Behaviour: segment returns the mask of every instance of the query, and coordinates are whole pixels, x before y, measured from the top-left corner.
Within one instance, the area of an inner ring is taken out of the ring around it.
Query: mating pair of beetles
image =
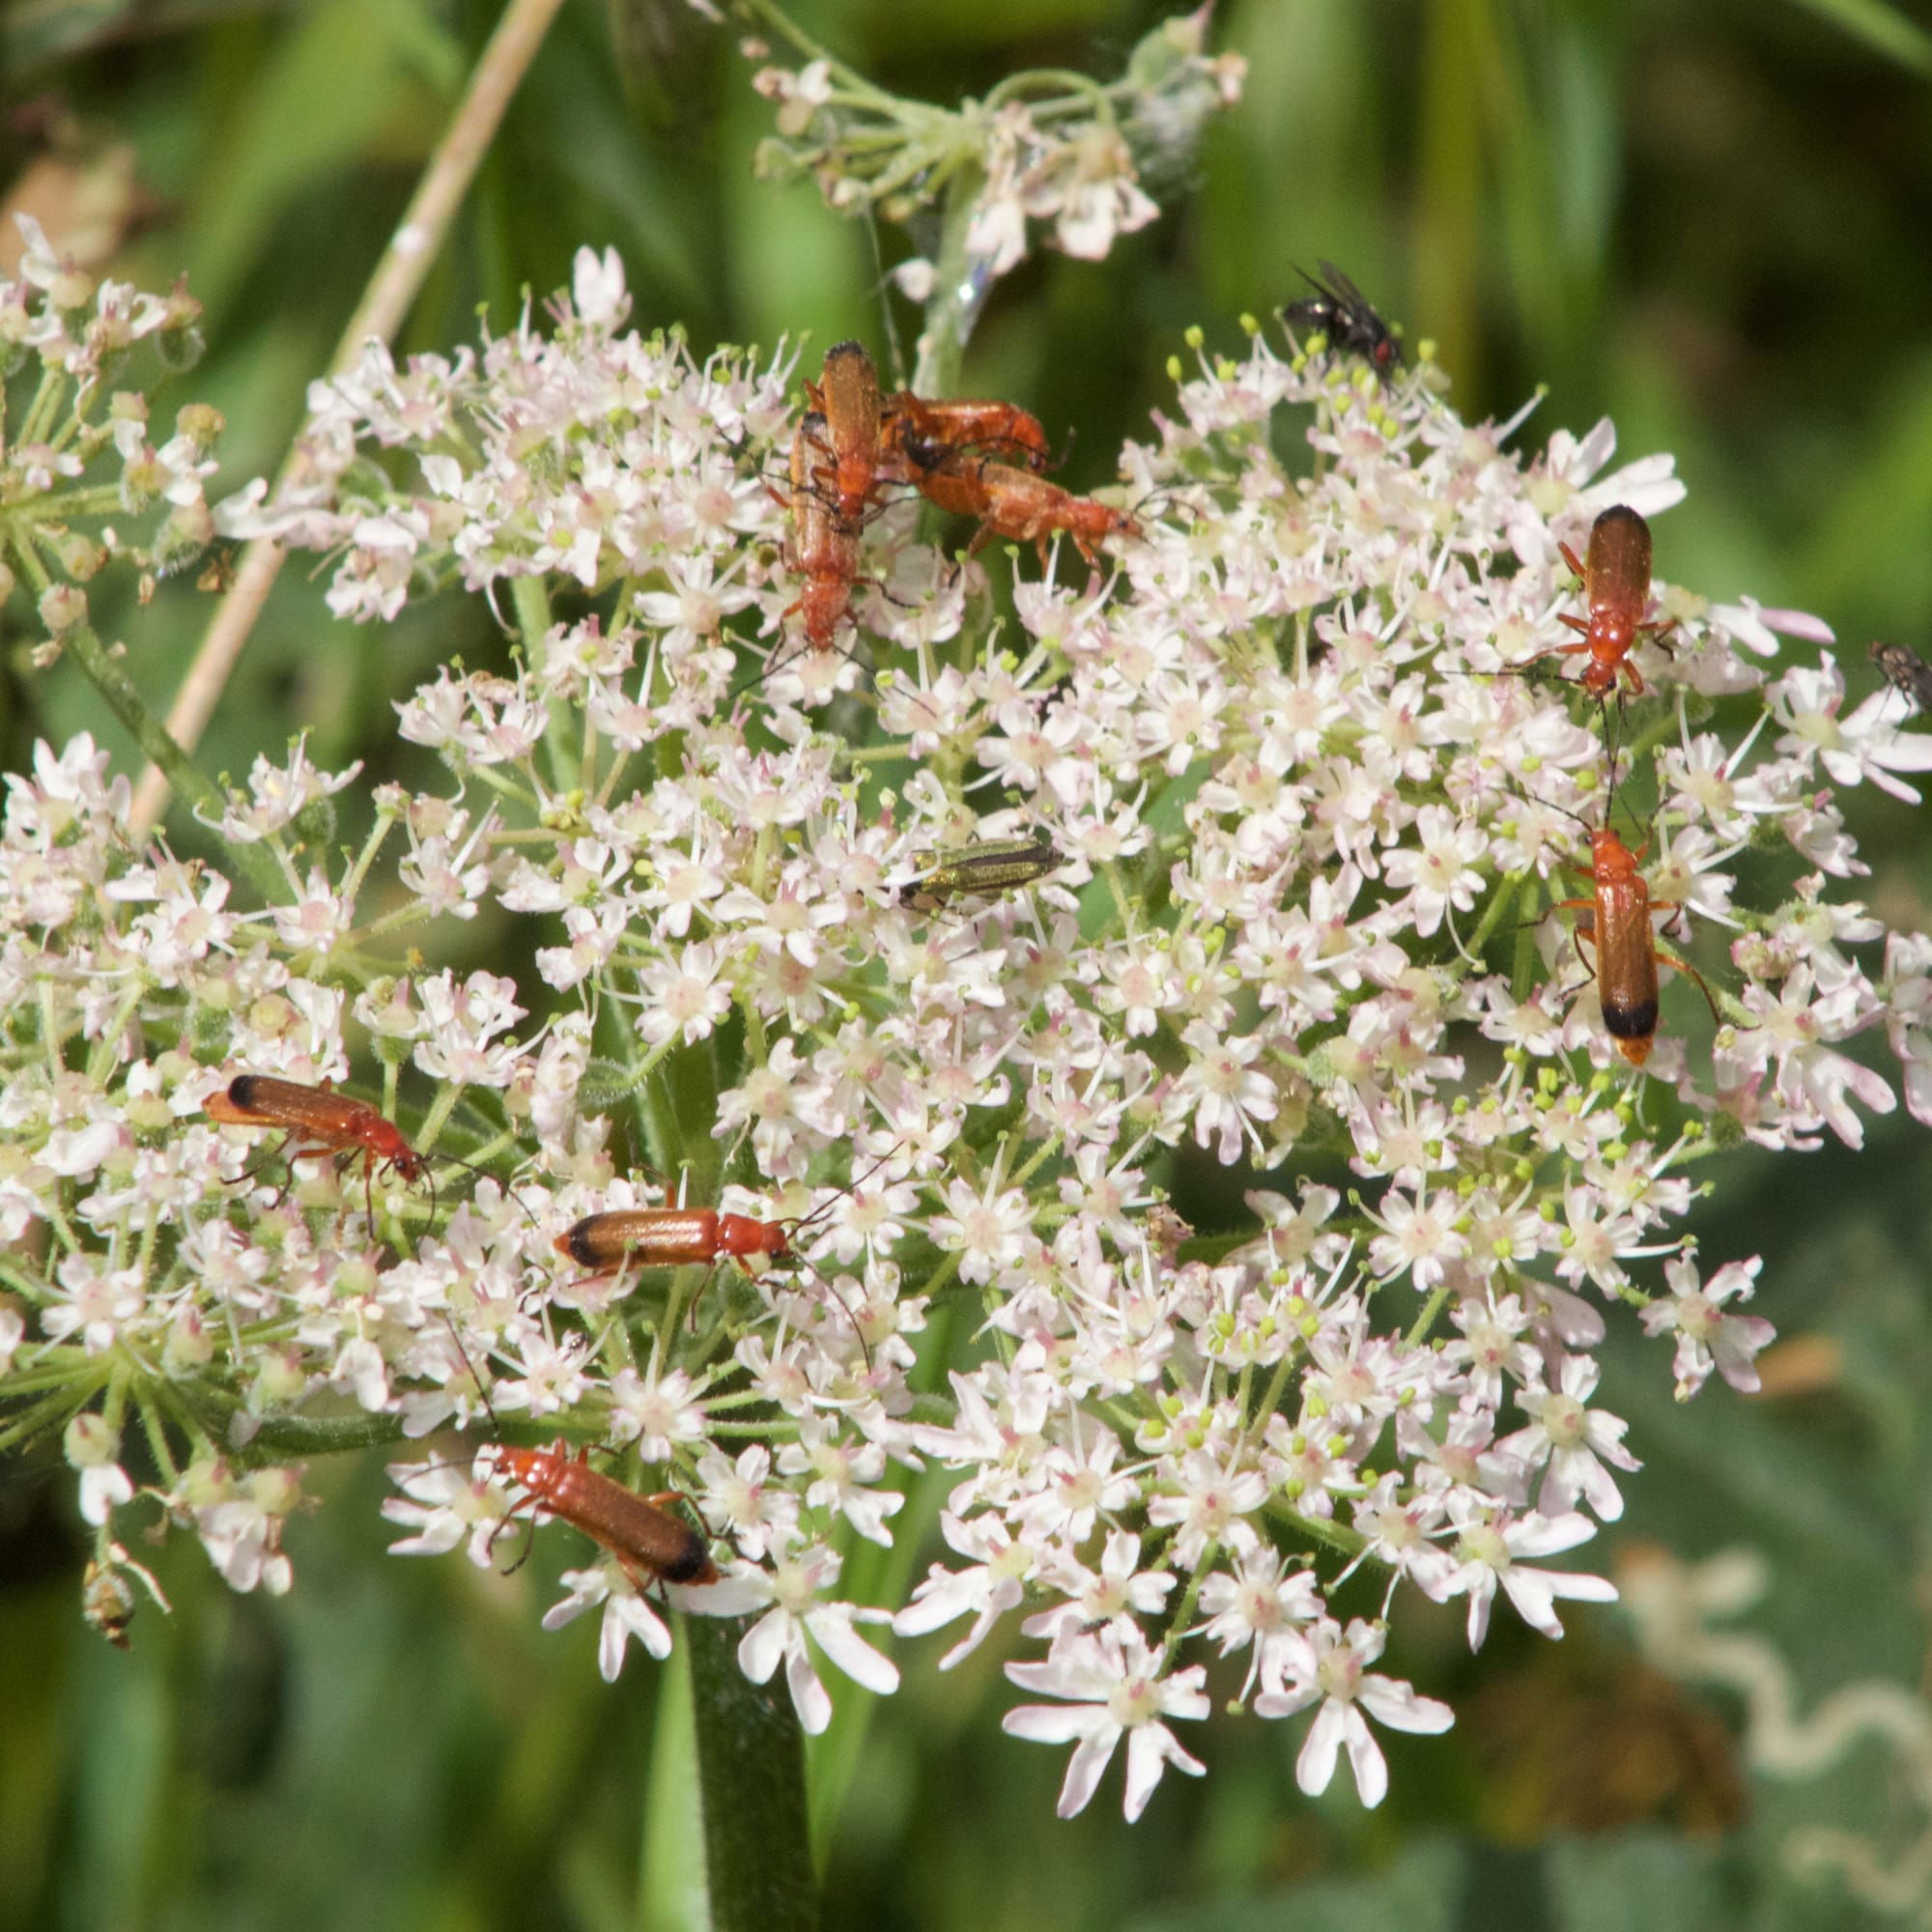
[[[1604,1022],[1618,1050],[1634,1065],[1642,1066],[1653,1049],[1659,1019],[1659,963],[1665,963],[1695,980],[1719,1025],[1722,1021],[1709,985],[1695,968],[1660,947],[1650,920],[1652,912],[1679,910],[1680,901],[1653,900],[1638,867],[1646,845],[1634,854],[1608,823],[1590,830],[1591,865],[1570,868],[1592,880],[1593,897],[1560,901],[1550,909],[1577,911],[1577,940],[1591,942]],[[1586,660],[1577,683],[1605,707],[1622,679],[1637,696],[1647,689],[1630,654],[1640,638],[1668,631],[1671,620],[1645,620],[1651,582],[1652,540],[1647,523],[1635,509],[1619,503],[1605,510],[1594,524],[1583,561],[1565,544],[1560,553],[1581,581],[1588,616],[1560,615],[1558,620],[1581,634],[1577,642],[1550,646],[1513,669],[1549,656],[1582,656]]]
[[[1678,901],[1653,900],[1638,867],[1646,847],[1633,853],[1608,824],[1590,830],[1592,864],[1570,868],[1592,882],[1593,896],[1560,901],[1550,909],[1577,911],[1577,938],[1591,943],[1604,1022],[1618,1050],[1634,1065],[1643,1065],[1653,1050],[1659,1019],[1659,963],[1665,963],[1695,980],[1719,1024],[1716,998],[1697,970],[1658,946],[1650,915],[1678,909]],[[1670,621],[1646,619],[1652,575],[1652,537],[1646,521],[1633,506],[1618,504],[1605,509],[1595,521],[1583,560],[1565,543],[1560,554],[1581,581],[1587,615],[1559,614],[1558,621],[1580,634],[1578,641],[1551,646],[1509,669],[1520,670],[1547,656],[1585,658],[1577,683],[1605,708],[1621,682],[1635,696],[1647,689],[1630,654],[1642,638],[1667,632]],[[1290,327],[1312,331],[1326,351],[1360,357],[1386,384],[1404,361],[1396,334],[1350,279],[1331,264],[1322,261],[1321,277],[1302,274],[1313,292],[1282,308],[1282,319]],[[1902,676],[1881,658],[1882,668],[1905,689]],[[1932,674],[1927,674],[1926,695],[1932,700]]]

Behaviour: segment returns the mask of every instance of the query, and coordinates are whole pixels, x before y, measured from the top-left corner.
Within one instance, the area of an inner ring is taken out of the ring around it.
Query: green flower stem
[[[1036,94],[1049,96],[1031,109],[1036,119],[1091,113],[1112,120],[1112,97],[1128,98],[1136,89],[1126,82],[1106,86],[1073,70],[1043,68],[1027,70],[1004,79],[988,92],[983,105],[990,110]],[[1052,99],[1056,92],[1065,99]]]
[[[903,105],[897,98],[881,89],[842,62],[802,29],[772,0],[741,0],[742,11],[792,44],[809,61],[823,61],[839,85],[856,100],[872,105],[885,114],[895,114]]]
[[[700,1293],[715,1271],[717,1264],[693,1266],[679,1266],[673,1269],[663,1317],[654,1345],[654,1354],[661,1353],[664,1337],[675,1337],[684,1316],[688,1293],[694,1295]]]
[[[524,658],[534,671],[542,666],[552,614],[545,577],[521,575],[510,582],[510,598]],[[568,701],[553,698],[548,707],[544,745],[550,763],[550,784],[544,789],[566,793],[579,783],[582,762],[577,724]],[[582,723],[582,735],[587,742],[589,730],[587,718]]]
[[[736,1649],[752,1619],[685,1618],[683,1634],[690,1659],[711,1922],[716,1932],[817,1932],[819,1910],[810,1859],[803,1739],[780,1671],[765,1687],[751,1685],[737,1665]]]
[[[471,1149],[469,1154],[464,1157],[465,1164],[473,1168],[486,1168],[489,1162],[508,1149],[516,1149],[521,1155],[523,1149],[522,1135],[518,1127],[512,1123],[499,1129],[488,1140]]]
[[[136,1406],[148,1447],[163,1490],[171,1491],[179,1479],[180,1471],[168,1441],[162,1413],[156,1404],[143,1400]]]
[[[696,1775],[696,1746],[692,1699],[689,1647],[679,1644],[664,1669],[653,1720],[644,1791],[642,1828],[635,1923],[653,1932],[696,1932],[707,1923],[702,1878],[692,1852],[701,1833],[701,1813]]]
[[[369,870],[383,843],[398,822],[397,814],[389,810],[379,809],[373,825],[342,889],[343,897],[347,903],[355,904],[358,899]]]
[[[1270,1520],[1284,1526],[1292,1535],[1321,1546],[1347,1559],[1359,1555],[1368,1545],[1368,1537],[1330,1520],[1305,1516],[1286,1503],[1271,1498],[1263,1506]]]
[[[540,798],[534,787],[521,785],[496,766],[471,764],[464,775],[494,789],[501,796],[521,804],[534,812],[540,805]]]
[[[6,1392],[11,1403],[48,1391],[62,1391],[85,1378],[90,1391],[105,1384],[107,1370],[98,1361],[88,1364],[81,1350],[46,1344],[33,1357],[33,1368],[16,1368],[9,1373]],[[31,1298],[36,1294],[35,1288],[11,1270],[0,1276],[14,1291]],[[18,1413],[18,1408],[9,1411],[10,1418]]]
[[[271,1417],[265,1420],[244,1450],[231,1451],[232,1460],[243,1467],[284,1457],[308,1457],[386,1447],[404,1440],[401,1417],[361,1413],[337,1417]]]
[[[741,1423],[717,1423],[707,1432],[714,1435],[773,1445],[794,1442],[798,1439],[798,1430],[795,1424],[786,1425],[765,1421]]]
[[[160,1378],[150,1381],[142,1406],[144,1410],[152,1408],[158,1424],[172,1423],[185,1441],[190,1463],[223,1454],[229,1439],[223,1431],[209,1427],[201,1407],[190,1400],[188,1387]],[[166,1487],[171,1489],[180,1471],[165,1449],[165,1428],[160,1428],[164,1450],[156,1458]]]
[[[339,959],[354,952],[358,952],[371,943],[433,919],[437,915],[422,901],[413,899],[396,907],[350,932],[334,950]]]
[[[43,371],[39,386],[13,440],[16,444],[51,440],[53,425],[67,391],[67,377],[62,373],[48,366]]]
[[[546,824],[525,827],[498,826],[486,832],[484,842],[491,850],[511,849],[527,846],[555,847],[560,835],[554,826]]]
[[[1184,1587],[1182,1598],[1172,1615],[1162,1646],[1160,1667],[1164,1670],[1173,1664],[1180,1644],[1191,1629],[1202,1587],[1221,1546],[1210,1538],[1204,1547]]]
[[[103,1090],[107,1088],[119,1055],[124,1051],[125,1029],[138,1011],[147,992],[146,985],[136,979],[127,986],[117,1010],[89,1054],[87,1075],[90,1084]],[[151,1242],[154,1223],[150,1221],[147,1232]]]
[[[922,1286],[919,1293],[925,1297],[935,1297],[949,1286],[961,1264],[964,1251],[956,1249],[947,1254]]]
[[[1494,891],[1467,945],[1467,954],[1479,959],[1485,947],[1521,890],[1528,883],[1529,873],[1508,873],[1499,878]]]
[[[978,316],[979,297],[969,301],[961,293],[968,281],[970,265],[966,245],[971,221],[984,179],[983,171],[977,165],[959,168],[947,190],[940,246],[935,259],[936,287],[926,308],[926,324],[919,339],[912,389],[922,396],[942,397],[954,393],[964,344]]]
[[[40,1019],[40,1041],[48,1072],[57,1079],[65,1070],[64,1051],[65,1036],[50,976],[43,979],[37,992],[37,1003]],[[75,1245],[71,1233],[55,1201],[51,1218],[58,1234],[71,1252]]]
[[[579,788],[585,797],[598,796],[598,755],[601,739],[599,728],[590,708],[586,705],[582,713],[578,752]]]
[[[1510,991],[1512,999],[1521,1002],[1527,999],[1536,977],[1537,953],[1537,928],[1543,923],[1539,920],[1519,922],[1516,932],[1511,968]]]
[[[741,1389],[731,1393],[706,1398],[705,1406],[707,1414],[749,1408],[766,1408],[769,1405],[769,1398],[763,1391],[755,1389]],[[770,1422],[760,1422],[755,1426],[762,1429],[778,1426]]]
[[[434,1147],[464,1090],[462,1084],[443,1081],[417,1129],[417,1139],[420,1150],[426,1151]]]
[[[38,496],[14,514],[14,520],[34,536],[42,536],[57,525],[82,517],[111,515],[124,512],[128,506],[117,485],[89,486]],[[150,498],[136,506],[145,510]]]
[[[148,759],[164,774],[171,790],[212,828],[225,812],[227,803],[215,786],[198,770],[146,704],[126,672],[89,626],[82,623],[63,634],[62,643],[125,727],[134,736]],[[285,902],[288,893],[280,870],[258,845],[223,841],[231,860],[268,904]]]
[[[1433,1292],[1405,1339],[1405,1346],[1411,1349],[1420,1347],[1433,1331],[1435,1323],[1448,1300],[1451,1291],[1445,1286],[1439,1286]]]
[[[905,1412],[905,1420],[934,1427],[947,1428],[955,1426],[958,1418],[957,1405],[952,1398],[934,1393],[921,1393],[914,1396],[911,1406]],[[935,1311],[934,1321],[950,1315],[952,1311],[944,1309]],[[949,1358],[943,1351],[937,1358],[942,1367]]]
[[[866,149],[877,149],[881,159],[896,155],[896,159],[867,176],[867,187],[874,203],[915,185],[921,201],[935,200],[958,167],[971,162],[979,152],[980,142],[961,117],[937,116],[927,128],[915,113],[905,111],[900,124],[871,138],[857,130],[841,138],[841,148],[852,160],[855,174],[862,174]]]
[[[1277,1411],[1292,1369],[1301,1359],[1302,1350],[1297,1346],[1287,1350],[1276,1367],[1261,1407],[1252,1411],[1247,1409],[1244,1399],[1242,1412],[1252,1415],[1245,1437],[1251,1444],[1259,1439],[1268,1420]],[[1243,1397],[1246,1393],[1246,1375],[1244,1370]]]
[[[0,1449],[9,1449],[36,1439],[60,1434],[73,1415],[91,1405],[107,1378],[104,1374],[85,1379],[77,1378],[53,1392],[22,1413],[15,1413],[0,1431]]]
[[[1671,1163],[1680,1166],[1733,1151],[1732,1146],[1715,1134],[1700,1142],[1688,1144],[1682,1143],[1672,1151]]]

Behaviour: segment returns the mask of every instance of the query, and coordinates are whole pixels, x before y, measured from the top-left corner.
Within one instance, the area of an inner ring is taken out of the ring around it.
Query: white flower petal
[[[1312,1797],[1324,1793],[1332,1778],[1344,1731],[1344,1707],[1332,1699],[1326,1699],[1317,1714],[1296,1762],[1296,1781],[1303,1793]]]

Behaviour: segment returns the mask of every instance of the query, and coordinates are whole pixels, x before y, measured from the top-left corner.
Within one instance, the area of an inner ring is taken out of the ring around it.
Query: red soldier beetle
[[[977,519],[981,525],[967,552],[972,555],[995,537],[1033,542],[1045,569],[1048,538],[1056,530],[1067,533],[1090,563],[1098,564],[1097,545],[1116,534],[1138,538],[1142,532],[1134,518],[1093,498],[1077,496],[1025,469],[983,460],[950,455],[918,472],[916,479],[923,494],[944,510]]]
[[[1557,900],[1548,910],[1578,913],[1575,935],[1579,953],[1586,939],[1596,953],[1594,970],[1605,1030],[1624,1058],[1634,1066],[1642,1066],[1653,1051],[1660,1014],[1659,964],[1666,964],[1696,981],[1719,1026],[1723,1022],[1710,985],[1694,967],[1658,945],[1650,915],[1682,910],[1681,901],[1653,900],[1639,867],[1649,842],[1633,853],[1609,825],[1586,828],[1591,839],[1591,865],[1568,867],[1593,883],[1593,897]]]
[[[1631,506],[1619,504],[1605,509],[1593,524],[1585,560],[1580,562],[1568,544],[1559,544],[1560,554],[1582,582],[1588,618],[1560,612],[1556,620],[1582,635],[1578,643],[1551,645],[1509,668],[1521,669],[1547,656],[1583,656],[1587,659],[1577,683],[1592,696],[1605,702],[1622,676],[1634,696],[1643,696],[1647,687],[1629,655],[1643,634],[1664,635],[1674,627],[1674,620],[1643,620],[1651,586],[1652,538],[1646,520]]]
[[[982,527],[968,550],[976,551],[996,536],[1034,542],[1043,569],[1046,564],[1047,538],[1053,531],[1065,531],[1091,564],[1098,564],[1097,545],[1113,535],[1139,538],[1143,531],[1132,516],[1090,497],[1077,496],[1028,471],[1002,465],[981,465],[987,505]]]
[[[875,367],[864,346],[856,341],[844,341],[827,351],[819,384],[805,384],[811,411],[822,422],[822,434],[812,437],[822,451],[829,447],[832,463],[813,467],[809,484],[848,536],[855,534],[878,504],[882,457],[881,435],[882,405]],[[794,508],[801,482],[795,445],[793,469]]]
[[[709,1537],[668,1513],[662,1505],[684,1500],[702,1524],[702,1514],[676,1490],[642,1496],[588,1466],[587,1449],[569,1456],[564,1438],[556,1438],[548,1451],[503,1444],[495,1408],[449,1315],[442,1317],[454,1346],[500,1439],[494,1444],[494,1471],[504,1473],[527,1492],[532,1537],[539,1508],[570,1523],[609,1551],[640,1593],[655,1583],[699,1588],[721,1580],[709,1554]],[[489,1546],[526,1504],[516,1504],[486,1539]],[[525,1559],[521,1556],[510,1567],[513,1572]]]
[[[806,580],[798,597],[781,612],[780,622],[802,612],[806,649],[821,653],[837,649],[838,628],[852,617],[851,603],[855,588],[875,582],[861,572],[859,535],[864,519],[847,519],[837,506],[837,493],[828,494],[815,479],[813,454],[826,448],[826,417],[817,412],[808,412],[800,420],[794,435],[789,466],[790,495],[783,500],[792,517],[793,530],[785,550],[784,564]],[[773,662],[747,682],[756,682],[777,668],[775,649]]]
[[[990,498],[982,474],[987,466],[984,461],[943,448],[927,451],[917,445],[908,452],[914,458],[916,486],[927,499],[949,514],[982,522],[990,513]],[[917,460],[922,453],[932,455],[932,461],[922,466]]]
[[[853,1331],[868,1370],[871,1360],[864,1330],[852,1309],[794,1244],[797,1235],[831,1210],[837,1200],[854,1190],[844,1189],[808,1215],[767,1222],[712,1208],[669,1208],[611,1209],[582,1217],[554,1240],[555,1251],[596,1274],[633,1265],[649,1266],[715,1265],[729,1258],[749,1276],[773,1268],[804,1268],[815,1275]],[[895,1145],[852,1184],[855,1190],[898,1151]],[[755,1269],[745,1265],[755,1257],[760,1264]]]
[[[713,1208],[667,1208],[609,1210],[584,1217],[554,1239],[555,1250],[597,1275],[634,1264],[641,1266],[716,1265],[726,1258],[738,1263],[742,1271],[752,1276],[771,1268],[810,1267],[793,1247],[791,1236],[808,1219],[767,1222]],[[868,1370],[870,1351],[855,1314],[822,1275],[817,1276],[827,1294],[840,1309],[859,1343]],[[756,1257],[757,1268],[744,1265]]]
[[[211,1094],[203,1104],[206,1117],[221,1124],[283,1127],[292,1186],[296,1160],[323,1155],[360,1156],[365,1163],[365,1204],[373,1230],[373,1179],[377,1171],[394,1171],[411,1186],[428,1179],[427,1159],[412,1148],[398,1126],[370,1102],[277,1077],[243,1073],[233,1077],[227,1088]]]
[[[902,459],[917,471],[929,469],[948,456],[978,452],[1006,456],[1036,473],[1051,466],[1050,446],[1038,419],[1018,406],[999,401],[927,400],[903,390],[885,398],[884,448],[888,458]]]
[[[790,492],[783,497],[767,483],[767,493],[789,512],[793,527],[781,554],[784,567],[805,579],[798,596],[780,612],[780,629],[795,614],[802,614],[806,650],[816,652],[838,649],[838,631],[849,617],[853,590],[866,580],[860,575],[857,526],[842,522],[813,483],[812,452],[823,447],[824,415],[808,412],[795,430],[789,463]],[[734,688],[731,696],[769,675],[780,664],[793,662],[799,651],[780,655],[781,646],[776,643],[764,668]]]
[[[756,1255],[769,1266],[797,1261],[789,1242],[789,1222],[766,1222],[715,1208],[666,1208],[608,1210],[582,1218],[554,1240],[555,1250],[588,1269],[601,1273],[630,1263],[644,1266],[713,1264],[726,1258],[742,1263]]]
[[[316,1088],[275,1076],[241,1073],[204,1101],[203,1114],[219,1124],[283,1127],[292,1186],[296,1160],[335,1154],[347,1161],[361,1157],[365,1167],[365,1209],[374,1228],[373,1183],[376,1173],[395,1171],[407,1185],[427,1184],[433,1215],[438,1205],[429,1157],[415,1151],[398,1126],[370,1102],[335,1093],[327,1083]],[[439,1153],[433,1157],[482,1175],[487,1172],[452,1154]]]
[[[561,1437],[548,1451],[498,1445],[497,1463],[528,1493],[531,1504],[573,1525],[611,1553],[631,1581],[642,1592],[653,1582],[701,1588],[719,1581],[719,1574],[710,1555],[708,1538],[662,1506],[685,1499],[675,1491],[643,1496],[589,1467],[585,1450],[571,1458]]]
[[[848,618],[853,589],[860,583],[858,535],[824,500],[810,479],[810,449],[825,418],[810,412],[802,418],[794,438],[790,466],[793,534],[785,561],[806,580],[800,595],[781,614],[781,620],[802,611],[807,646],[817,651],[835,648],[838,626]]]

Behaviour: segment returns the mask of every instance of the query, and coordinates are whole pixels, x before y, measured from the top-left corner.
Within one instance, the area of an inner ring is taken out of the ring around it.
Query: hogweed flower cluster
[[[61,639],[88,620],[87,583],[112,561],[131,562],[142,574],[144,602],[157,578],[186,567],[206,551],[213,532],[203,486],[216,467],[213,451],[223,424],[218,412],[198,402],[180,410],[172,434],[156,446],[151,396],[157,376],[189,369],[201,354],[200,307],[181,285],[164,298],[111,280],[99,282],[57,254],[34,216],[16,214],[23,249],[17,279],[0,282],[0,377],[6,384],[5,441],[0,441],[0,605],[21,588],[33,598],[48,639],[36,655],[43,666],[58,655]],[[146,372],[135,361],[144,344],[153,356]]]
[[[883,1642],[948,1668],[989,1638],[1029,1647],[1008,1729],[1074,1747],[1060,1809],[1084,1806],[1123,1739],[1131,1817],[1216,1698],[1307,1725],[1297,1775],[1319,1792],[1344,1753],[1365,1803],[1386,1788],[1375,1726],[1439,1732],[1449,1708],[1377,1669],[1405,1586],[1464,1608],[1472,1647],[1500,1607],[1555,1638],[1561,1602],[1612,1598],[1585,1550],[1642,1449],[1595,1397],[1610,1320],[1670,1336],[1676,1391],[1755,1386],[1754,1258],[1703,1266],[1683,1222],[1710,1157],[1746,1140],[1797,1154],[1895,1105],[1892,1084],[1845,1049],[1861,1035],[1897,1057],[1912,1113],[1932,1122],[1932,938],[1888,933],[1846,891],[1861,870],[1833,789],[1932,766],[1929,745],[1875,698],[1851,709],[1832,654],[1774,673],[1777,636],[1828,639],[1817,619],[1661,589],[1676,639],[1639,649],[1650,696],[1627,706],[1615,799],[1598,710],[1560,678],[1516,674],[1575,606],[1558,552],[1614,501],[1656,515],[1683,494],[1663,457],[1612,469],[1608,425],[1520,459],[1505,427],[1460,421],[1427,363],[1385,390],[1364,369],[1252,340],[1242,359],[1203,358],[1123,469],[1140,527],[1109,569],[1016,566],[1010,623],[990,617],[981,565],[951,563],[897,503],[867,526],[855,656],[798,648],[777,476],[794,425],[794,365],[627,331],[621,272],[585,252],[571,299],[455,357],[366,355],[318,390],[298,483],[223,505],[224,526],[337,554],[330,608],[363,621],[457,583],[517,618],[523,649],[510,675],[447,668],[401,707],[400,732],[448,766],[444,788],[379,787],[359,848],[333,838],[354,774],[265,753],[213,828],[229,848],[269,854],[280,894],[243,907],[220,872],[128,840],[126,784],[84,738],[9,779],[0,884],[4,1439],[63,1433],[119,1619],[132,1595],[128,1526],[156,1515],[191,1528],[235,1588],[286,1590],[306,1453],[480,1427],[482,1453],[398,1465],[400,1551],[491,1553],[521,1496],[495,1457],[497,1428],[590,1448],[690,1497],[716,1540],[722,1582],[666,1594],[688,1613],[754,1613],[739,1661],[761,1681],[781,1668],[807,1729],[829,1720],[821,1660],[877,1691],[898,1681]],[[1690,924],[1725,1013],[1717,1035],[1667,984],[1662,1037],[1641,1074],[1614,1055],[1554,900],[1595,824],[1652,801],[1648,876]],[[258,1173],[267,1138],[206,1119],[207,1098],[242,1071],[377,1093],[419,1151],[490,1168],[424,1189],[321,1174]],[[584,1271],[554,1243],[583,1215],[662,1203],[683,1171],[692,1201],[794,1226],[803,1267]],[[841,1599],[840,1554],[854,1537],[889,1547],[917,1470],[945,1471],[944,1559],[895,1605]],[[1197,1236],[1168,1205],[1159,1179],[1183,1148],[1299,1178],[1252,1193],[1248,1227]],[[607,1677],[632,1639],[661,1657],[671,1630],[622,1564],[574,1571],[547,1624],[601,1610]],[[1023,895],[934,904],[933,853],[1035,834],[1062,862]],[[529,935],[527,972],[424,968],[487,908]],[[550,618],[549,585],[597,598],[601,616]]]
[[[1164,185],[1188,172],[1209,117],[1239,99],[1247,65],[1239,53],[1205,51],[1213,0],[1159,24],[1135,46],[1119,80],[1104,84],[1065,71],[1024,71],[952,110],[888,94],[810,42],[769,0],[739,0],[739,10],[787,42],[805,63],[795,69],[773,60],[770,42],[748,37],[741,50],[758,65],[753,85],[776,106],[776,132],[759,147],[758,166],[770,178],[811,175],[832,207],[913,227],[938,228],[930,213],[942,201],[964,211],[963,226],[895,267],[892,278],[915,302],[940,296],[950,342],[963,343],[993,285],[1025,259],[1036,235],[1077,259],[1102,260],[1116,239],[1153,222],[1160,210],[1145,185]]]

